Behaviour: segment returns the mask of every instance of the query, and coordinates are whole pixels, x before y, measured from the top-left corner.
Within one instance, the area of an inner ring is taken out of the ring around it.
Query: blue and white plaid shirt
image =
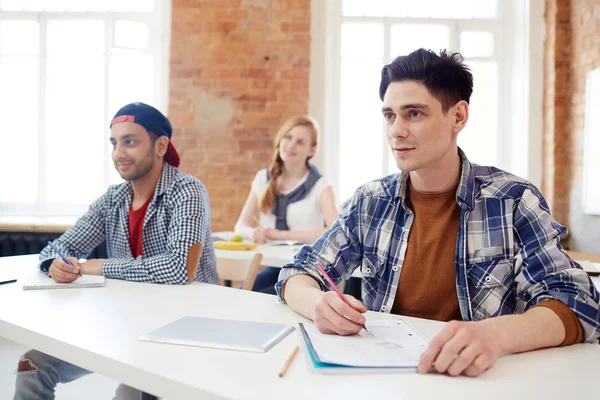
[[[522,312],[545,300],[556,299],[567,305],[577,316],[585,332],[585,341],[594,342],[600,337],[599,295],[588,275],[566,255],[559,243],[566,234],[566,229],[552,219],[545,199],[534,185],[499,169],[474,165],[469,162],[463,152],[459,150],[462,161],[462,172],[456,195],[456,199],[461,211],[455,258],[457,291],[461,313],[464,320],[480,320],[491,317]],[[313,246],[304,246],[295,257],[295,262],[282,268],[276,288],[280,302],[282,287],[292,275],[307,274],[315,278],[323,290],[329,287],[314,266],[321,263],[336,285],[348,278],[358,266],[363,276],[363,302],[369,310],[389,313],[394,303],[414,214],[407,205],[406,197],[408,173],[398,173],[366,184],[359,188],[331,228]]]
[[[134,281],[173,284],[187,284],[186,261],[189,248],[196,243],[202,243],[203,248],[195,281],[218,284],[219,280],[216,270],[216,262],[211,233],[209,199],[206,189],[199,180],[165,163],[144,219],[142,239],[143,255],[134,259],[130,250],[128,212],[132,198],[132,187],[130,181],[111,186],[72,227],[53,243],[64,255],[79,258],[86,258],[101,242],[106,241],[108,257],[102,268],[102,273],[107,277]],[[40,265],[45,261],[59,257],[48,245],[40,254]]]

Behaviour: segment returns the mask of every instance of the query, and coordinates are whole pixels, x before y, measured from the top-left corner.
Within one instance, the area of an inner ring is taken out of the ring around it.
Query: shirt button
[[[486,275],[485,282],[488,283],[491,281],[491,277],[488,275],[487,277]]]
[[[392,269],[394,270],[392,271],[396,271],[394,272],[398,271],[399,267],[398,269],[398,266],[394,266]]]
[[[371,272],[370,268],[366,268],[365,272],[366,270],[366,273],[370,273]]]
[[[381,307],[382,311],[385,311],[386,310],[386,306],[384,305]]]

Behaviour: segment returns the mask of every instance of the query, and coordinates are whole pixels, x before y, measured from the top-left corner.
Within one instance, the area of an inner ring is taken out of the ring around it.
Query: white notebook
[[[23,285],[23,290],[50,289],[77,288],[82,288],[101,287],[105,285],[105,277],[101,275],[85,275],[70,283],[58,283],[42,272],[35,271]]]
[[[235,320],[231,320],[197,317],[184,317],[140,337],[141,341],[153,342],[200,347],[204,347],[263,353],[267,351],[294,330],[293,326],[281,324]]]
[[[402,319],[367,321],[368,332],[362,331],[352,336],[343,336],[324,334],[320,333],[314,324],[298,324],[315,371],[324,374],[402,372],[415,371],[422,353],[426,350],[428,342],[421,334],[406,321]]]

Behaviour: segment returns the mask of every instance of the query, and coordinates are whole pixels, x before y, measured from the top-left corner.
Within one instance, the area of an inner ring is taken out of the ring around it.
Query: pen
[[[289,356],[286,362],[281,370],[278,375],[281,379],[284,376],[295,357],[299,349],[299,347],[297,344]]]
[[[0,281],[0,285],[6,284],[13,283],[17,281],[17,279],[12,279],[14,280]]]
[[[319,271],[324,277],[332,288],[340,297],[343,301],[351,307],[352,307],[349,302],[346,298],[339,290],[335,284],[328,275],[320,264],[316,264]],[[361,325],[365,331],[369,332],[365,324]]]
[[[49,241],[48,243],[53,249],[60,257],[64,261],[69,265],[75,268],[76,268],[60,251]],[[81,271],[80,273],[79,268],[77,274],[80,276],[82,276]]]

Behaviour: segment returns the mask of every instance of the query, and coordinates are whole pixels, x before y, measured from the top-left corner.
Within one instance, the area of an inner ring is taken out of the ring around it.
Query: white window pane
[[[46,123],[46,154],[45,179],[47,190],[47,198],[50,203],[87,204],[100,195],[104,189],[104,142],[106,138],[106,122],[104,116],[104,62],[102,56],[73,57],[59,56],[51,57],[47,60],[46,101],[47,106]]]
[[[477,62],[466,62],[472,71],[474,79],[474,88],[470,103],[469,119],[466,126],[458,135],[458,144],[465,151],[471,162],[483,165],[497,165],[498,156],[497,144],[498,140],[498,67],[496,62],[479,61]]]
[[[132,11],[145,12],[150,12],[154,10],[154,0],[131,0],[130,10]]]
[[[340,117],[339,160],[340,182],[340,200],[344,201],[353,195],[358,186],[383,175],[382,153],[384,137],[382,130],[381,102],[378,96],[378,91],[380,75],[383,64],[382,60],[351,60],[342,60],[341,69]]]
[[[148,12],[153,11],[154,7],[154,0],[109,0],[104,2],[106,2],[109,10],[119,12],[129,11],[142,12]]]
[[[39,23],[36,21],[28,21],[24,20],[14,21],[6,21],[0,21],[0,54],[11,55],[37,55],[39,51]]]
[[[23,1],[21,0],[0,0],[0,9],[7,11],[21,11],[23,7]]]
[[[497,0],[422,0],[418,1],[408,0],[343,0],[342,5],[342,12],[343,16],[398,17],[427,18],[468,19],[473,18],[495,18],[497,15]]]
[[[463,31],[460,36],[460,52],[465,57],[491,57],[494,53],[494,36],[491,32],[479,31]]]
[[[45,0],[44,3],[44,7],[46,11],[57,12],[66,11],[67,7],[67,0]]]
[[[447,49],[449,46],[449,27],[445,25],[429,24],[397,24],[392,26],[391,33],[391,55],[392,59],[398,56],[406,55],[419,48],[431,49],[437,53],[442,49]]]
[[[114,43],[115,47],[138,49],[143,49],[147,47],[148,41],[148,26],[143,23],[132,21],[115,21],[115,32]]]
[[[50,55],[59,54],[67,56],[86,54],[86,56],[93,54],[101,55],[104,51],[104,22],[99,20],[71,21],[64,21],[54,20],[48,22],[47,31],[47,53]]]
[[[379,58],[383,57],[383,25],[379,23],[346,23],[342,24],[341,49],[342,58],[364,58],[368,59]]]
[[[44,6],[45,0],[23,0],[23,10],[26,11],[42,11],[44,10]]]
[[[0,202],[36,203],[38,195],[38,122],[39,82],[38,78],[39,62],[37,57],[16,56],[12,57],[0,56],[0,109],[2,117],[2,129],[0,129],[0,140],[4,150],[0,162],[0,188]]]
[[[497,0],[479,0],[473,3],[473,13],[474,18],[496,18],[498,15],[498,4]]]
[[[65,9],[66,11],[75,12],[79,12],[88,11],[88,3],[97,3],[100,1],[94,0],[65,0]]]
[[[390,4],[389,0],[343,0],[342,7],[342,14],[346,16],[360,16],[381,17],[389,15],[387,11]]]

